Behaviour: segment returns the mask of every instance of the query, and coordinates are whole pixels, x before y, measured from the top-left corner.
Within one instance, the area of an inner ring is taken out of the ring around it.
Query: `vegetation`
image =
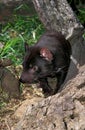
[[[85,26],[85,0],[67,0],[71,6],[73,10],[77,15],[82,24]]]
[[[41,34],[45,31],[44,27],[39,20],[38,16],[35,15],[30,17],[28,16],[22,16],[14,14],[13,20],[12,21],[5,24],[6,25],[1,25],[2,29],[1,28],[0,39],[0,43],[5,47],[0,48],[0,59],[3,58],[8,58],[12,59],[13,63],[16,65],[21,64],[22,59],[24,54],[24,43],[26,42],[30,45],[34,44],[39,38]],[[85,22],[85,8],[83,7],[83,3],[79,2],[75,0],[74,4],[77,8],[79,13],[78,14],[77,13],[78,17],[82,23],[83,25]],[[23,6],[19,6],[21,7],[18,7],[14,10],[18,10],[22,8]],[[68,0],[71,5],[72,1],[73,0]],[[24,4],[24,8],[25,6],[27,10],[28,9],[26,4],[26,7]],[[76,13],[76,10],[75,11]]]
[[[0,58],[8,58],[12,59],[13,63],[16,65],[21,64],[21,61],[23,57],[24,53],[24,43],[26,42],[30,45],[36,43],[39,38],[42,33],[43,33],[44,29],[44,28],[40,21],[39,22],[39,18],[36,16],[28,17],[30,16],[20,16],[14,15],[14,20],[12,22],[6,23],[6,24],[2,26],[2,30],[0,34],[0,42],[5,46],[1,49],[0,50]]]

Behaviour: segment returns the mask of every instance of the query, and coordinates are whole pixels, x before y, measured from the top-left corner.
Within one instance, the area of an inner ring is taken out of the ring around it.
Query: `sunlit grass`
[[[30,45],[34,44],[39,38],[44,31],[45,30],[43,26],[39,20],[40,19],[36,16],[29,17],[25,16],[26,17],[22,16],[19,16],[15,15],[13,21],[8,23],[2,27],[2,30],[0,34],[0,42],[5,46],[1,49],[0,50],[0,58],[10,58],[13,62],[15,65],[20,64],[24,55],[24,43],[26,42]]]

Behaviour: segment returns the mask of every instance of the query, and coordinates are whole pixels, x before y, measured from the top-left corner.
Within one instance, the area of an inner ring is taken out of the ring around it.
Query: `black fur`
[[[61,85],[64,81],[69,67],[70,62],[71,48],[70,44],[64,37],[61,33],[54,31],[48,31],[43,35],[42,35],[38,42],[33,46],[32,47],[28,47],[27,44],[25,45],[26,53],[23,64],[23,71],[21,75],[20,80],[23,83],[34,83],[38,82],[40,83],[40,87],[42,87],[44,93],[48,93],[52,94],[57,93]],[[53,93],[52,86],[49,86],[47,79],[49,77],[56,77],[58,81],[57,85],[56,83],[56,88],[54,92]]]

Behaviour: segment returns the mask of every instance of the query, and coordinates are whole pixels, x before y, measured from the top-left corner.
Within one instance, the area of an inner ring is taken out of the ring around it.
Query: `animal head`
[[[42,48],[35,46],[29,47],[26,43],[25,45],[25,50],[26,52],[23,63],[23,70],[21,75],[20,80],[22,83],[34,83],[39,81],[39,79],[44,77],[45,76],[46,76],[53,71],[53,66],[52,64],[53,56],[49,49],[44,47]]]

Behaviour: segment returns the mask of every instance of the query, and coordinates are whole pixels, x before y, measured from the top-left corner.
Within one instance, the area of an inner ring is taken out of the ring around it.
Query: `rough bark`
[[[53,29],[59,31],[61,31],[70,42],[72,46],[72,59],[71,64],[67,78],[66,82],[69,78],[70,79],[75,76],[78,72],[78,67],[84,64],[85,62],[85,57],[84,59],[85,55],[84,51],[85,49],[85,42],[83,38],[82,37],[83,32],[84,34],[84,29],[80,22],[79,21],[69,5],[66,0],[55,0],[57,1],[53,0],[33,0],[33,2],[35,6],[35,8],[40,18],[44,25],[45,25],[46,29]]]
[[[63,90],[62,91],[62,92],[57,94],[57,95],[50,97],[47,98],[41,101],[27,106],[26,110],[24,113],[23,118],[21,118],[20,122],[17,124],[14,130],[85,130],[85,66],[84,66],[79,70],[79,74],[73,79],[67,83],[67,87]],[[12,128],[14,128],[13,126]]]

